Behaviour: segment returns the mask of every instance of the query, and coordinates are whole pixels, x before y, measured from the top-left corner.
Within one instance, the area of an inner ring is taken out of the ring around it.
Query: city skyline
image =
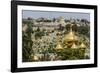
[[[29,17],[31,18],[38,19],[36,18],[41,18],[42,17],[51,19],[54,18],[59,18],[61,16],[65,18],[66,19],[71,19],[69,18],[76,19],[88,19],[86,20],[90,21],[90,14],[88,13],[83,13],[69,12],[63,12],[49,11],[43,11],[29,10],[23,10],[22,13],[22,18],[26,18],[25,19]]]

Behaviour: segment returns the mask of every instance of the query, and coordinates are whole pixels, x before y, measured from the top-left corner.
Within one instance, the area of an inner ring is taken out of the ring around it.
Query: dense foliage
[[[45,29],[42,29],[41,31],[41,27],[37,27],[37,29],[35,30],[33,30],[34,24],[30,21],[24,21],[23,24],[26,25],[27,25],[27,29],[26,30],[22,32],[22,54],[23,62],[38,61],[43,61],[58,60],[72,60],[85,59],[89,59],[89,56],[85,56],[85,53],[86,49],[77,48],[77,49],[64,48],[64,50],[56,51],[55,48],[57,45],[57,34],[54,38],[53,36],[56,33],[60,31],[62,34],[61,33],[62,37],[61,35],[62,38],[70,29],[70,24],[65,25],[65,27],[60,24],[59,23],[59,28],[57,29],[51,30],[53,31],[49,31]],[[73,31],[77,33],[76,34],[80,37],[81,42],[84,42],[87,46],[87,48],[91,48],[89,46],[90,42],[89,44],[90,32],[90,27],[89,25],[83,26],[76,26],[78,25],[74,23],[73,27],[72,28]],[[36,21],[39,22],[43,21],[46,22],[52,22],[48,20],[40,19],[42,20]],[[33,59],[35,55],[38,57],[38,60]],[[53,22],[55,22],[55,19],[53,19]],[[39,53],[41,56],[41,57],[38,55]],[[67,19],[66,22],[68,22]],[[81,21],[84,22],[84,20]],[[29,20],[31,20],[30,18]],[[53,57],[52,55],[53,53]],[[47,37],[49,38],[46,38]]]

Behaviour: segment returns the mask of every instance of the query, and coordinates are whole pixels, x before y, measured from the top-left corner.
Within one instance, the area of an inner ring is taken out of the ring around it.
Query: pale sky
[[[42,11],[28,10],[24,10],[22,11],[23,15],[22,13],[23,17],[23,18],[27,18],[30,17],[36,19],[41,17],[53,19],[51,18],[57,18],[61,16],[67,19],[73,18],[78,19],[88,19],[86,20],[90,21],[90,14],[88,13],[83,13],[69,12],[61,12],[47,11]]]

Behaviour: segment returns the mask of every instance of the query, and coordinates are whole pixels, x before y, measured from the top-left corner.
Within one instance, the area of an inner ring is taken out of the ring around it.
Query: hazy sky
[[[22,11],[23,15],[23,18],[27,18],[30,17],[35,19],[38,18],[43,17],[52,19],[50,18],[56,18],[62,16],[67,19],[73,18],[78,19],[88,19],[86,20],[90,21],[90,14],[88,13],[83,13],[69,12],[61,12],[47,11],[38,11],[32,10],[34,11],[30,10],[24,10]]]

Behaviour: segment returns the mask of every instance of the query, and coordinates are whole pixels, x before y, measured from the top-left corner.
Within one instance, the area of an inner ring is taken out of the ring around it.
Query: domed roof
[[[77,45],[76,46],[74,42],[71,48],[76,49],[78,48]]]
[[[74,32],[73,33],[72,28],[69,33],[65,35],[64,40],[67,41],[77,41],[78,40],[78,36],[76,36]]]
[[[78,47],[81,48],[86,48],[86,45],[84,43],[80,43],[82,44]]]
[[[63,50],[63,48],[60,43],[58,43],[55,49],[56,50]]]

